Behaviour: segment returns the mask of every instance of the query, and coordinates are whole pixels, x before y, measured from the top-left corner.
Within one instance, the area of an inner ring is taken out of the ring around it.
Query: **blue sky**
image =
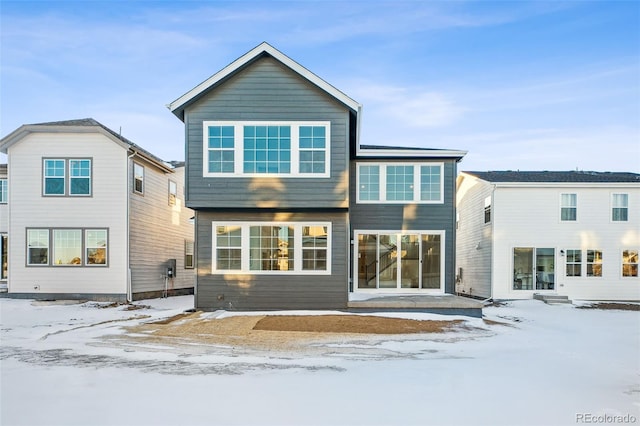
[[[412,146],[468,150],[460,170],[563,170],[640,171],[640,1],[339,1],[89,1],[0,1],[0,135],[4,137],[22,124],[92,117],[166,160],[184,160],[183,125],[165,106],[264,40],[362,104],[361,142],[365,144]]]

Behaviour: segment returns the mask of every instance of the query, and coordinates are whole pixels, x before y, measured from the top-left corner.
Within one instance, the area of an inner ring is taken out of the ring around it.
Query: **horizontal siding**
[[[167,173],[137,158],[133,160],[145,167],[144,194],[140,195],[132,192],[132,179],[129,180],[130,214],[130,236],[131,246],[130,257],[132,288],[132,293],[140,293],[164,290],[166,269],[169,259],[177,259],[176,277],[167,281],[167,290],[193,288],[195,283],[195,270],[184,268],[185,240],[194,241],[194,227],[189,220],[195,213],[184,206],[184,168],[177,168],[174,173]],[[178,193],[176,204],[171,207],[168,202],[168,192],[169,180],[176,182]]]
[[[315,309],[341,309],[347,306],[347,213],[335,212],[313,213],[278,213],[197,211],[197,252],[198,280],[195,305],[197,309],[212,310],[217,309],[240,310]],[[307,222],[329,221],[332,225],[332,248],[331,252],[332,266],[330,275],[211,275],[212,247],[212,221],[282,221]]]
[[[73,134],[69,133],[39,134],[27,135],[22,141],[10,147],[8,153],[10,190],[9,195],[9,205],[11,220],[9,234],[9,293],[57,293],[126,294],[127,271],[126,258],[127,243],[126,236],[126,156],[127,150],[101,134],[95,133]],[[109,228],[108,267],[26,267],[26,228],[53,228],[92,227]],[[91,197],[42,197],[42,157],[55,157],[66,158],[73,157],[92,158],[92,185],[93,193]]]
[[[348,176],[348,158],[349,112],[347,108],[272,58],[262,58],[186,109],[185,117],[188,173],[187,182],[187,206],[194,208],[223,207],[242,208],[265,207],[294,208],[319,207],[328,208],[348,206],[347,180]],[[246,121],[251,120],[280,121],[331,121],[331,159],[330,178],[221,178],[203,177],[203,122],[212,120]]]
[[[455,214],[454,210],[456,162],[445,162],[444,169],[444,202],[440,204],[406,204],[372,203],[360,204],[356,203],[357,196],[356,173],[356,162],[351,163],[351,196],[350,212],[351,238],[353,238],[353,230],[445,230],[445,292],[454,293],[455,241]],[[359,159],[357,163],[364,163]]]
[[[462,269],[462,276],[456,284],[456,291],[464,294],[486,298],[491,296],[491,270],[492,248],[492,222],[484,224],[484,202],[486,197],[491,196],[491,187],[488,183],[468,176],[458,178],[460,183],[457,192],[457,213],[459,217],[459,224],[456,234],[456,267]]]
[[[612,184],[606,187],[500,188],[495,191],[495,216],[494,281],[494,296],[498,298],[530,298],[533,292],[512,290],[513,276],[513,247],[555,248],[555,268],[557,292],[575,299],[618,300],[640,300],[640,277],[621,277],[622,253],[624,249],[640,250],[640,185],[617,186]],[[603,277],[586,277],[584,264],[582,277],[565,277],[566,258],[560,255],[560,250],[583,249],[583,263],[586,256],[585,250],[592,249],[603,250]],[[629,193],[629,220],[625,222],[611,222],[611,193]],[[560,197],[561,193],[576,193],[578,197],[578,220],[574,222],[560,222]]]

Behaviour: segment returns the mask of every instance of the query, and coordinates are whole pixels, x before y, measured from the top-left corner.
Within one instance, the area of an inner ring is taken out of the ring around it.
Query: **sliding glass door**
[[[513,252],[513,290],[553,290],[555,287],[555,248],[514,247]]]

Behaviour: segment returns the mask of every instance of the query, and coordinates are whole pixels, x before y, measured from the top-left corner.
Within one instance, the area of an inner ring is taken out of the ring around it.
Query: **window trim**
[[[212,221],[211,226],[211,269],[210,273],[213,275],[290,275],[331,275],[332,271],[332,264],[331,260],[332,252],[332,222],[306,221],[293,221],[289,222],[267,221]],[[250,270],[250,226],[284,226],[293,227],[294,249],[294,265],[293,269],[285,271],[279,270]],[[303,270],[303,264],[302,229],[307,226],[320,226],[327,227],[327,264],[326,270]],[[235,226],[241,228],[241,268],[238,270],[220,269],[216,269],[217,257],[216,226]]]
[[[622,279],[633,278],[638,278],[640,275],[640,262],[638,258],[640,255],[640,251],[638,248],[630,249],[627,248],[620,251],[620,275]],[[636,262],[624,262],[624,252],[636,252]],[[624,265],[636,265],[636,275],[624,275]]]
[[[629,223],[629,193],[611,193],[610,202],[611,202],[610,219],[610,223]],[[626,220],[618,220],[614,219],[614,209],[626,209]],[[614,200],[616,195],[624,195],[626,199],[626,205],[622,207],[618,207],[614,205]]]
[[[419,162],[361,162],[356,163],[356,204],[444,204],[444,162],[435,162],[431,161]],[[414,168],[413,177],[413,200],[387,200],[387,187],[387,166],[411,166]],[[426,165],[431,166],[440,166],[440,196],[439,200],[421,200],[421,167]],[[360,170],[361,166],[379,166],[378,180],[379,200],[362,200],[360,197]]]
[[[134,161],[133,162],[132,185],[132,192],[139,195],[144,195],[145,185],[145,166],[138,162]],[[140,167],[142,169],[141,180],[140,178],[141,185],[141,189],[139,192],[136,188],[136,183],[137,179],[136,172],[136,166]]]
[[[41,193],[43,197],[51,197],[55,198],[62,197],[75,197],[84,198],[93,196],[93,168],[94,163],[92,157],[42,157],[41,179],[42,189]],[[46,193],[46,169],[45,165],[47,161],[64,161],[64,176],[58,178],[63,178],[63,185],[64,189],[62,194],[52,194]],[[88,161],[90,173],[88,177],[72,177],[70,163],[73,161]],[[89,178],[89,193],[83,194],[71,193],[71,184],[73,179],[77,179],[80,178]]]
[[[25,229],[25,267],[45,267],[62,268],[66,267],[77,268],[90,268],[109,267],[109,258],[110,254],[109,245],[109,228],[95,227],[57,227],[53,228],[37,227],[30,227]],[[65,230],[77,230],[81,232],[81,264],[55,264],[53,253],[55,244],[54,237],[55,231],[62,231]],[[87,260],[87,246],[86,241],[87,235],[87,231],[106,231],[105,264],[89,264]],[[29,231],[47,231],[47,263],[29,263]]]
[[[559,203],[560,207],[559,212],[559,221],[562,223],[570,222],[569,223],[578,223],[578,194],[574,192],[572,193],[561,193]],[[565,206],[563,203],[563,195],[571,195],[575,196],[575,206]],[[575,209],[575,219],[563,219],[562,215],[563,209]]]
[[[267,178],[271,177],[284,178],[331,178],[331,121],[203,121],[202,150],[202,168],[203,177],[224,177],[228,178],[259,177]],[[289,126],[291,130],[290,167],[290,173],[244,173],[244,126]],[[234,172],[209,172],[208,165],[209,152],[208,143],[208,126],[234,126]],[[325,173],[300,173],[300,159],[299,128],[304,126],[325,127]]]

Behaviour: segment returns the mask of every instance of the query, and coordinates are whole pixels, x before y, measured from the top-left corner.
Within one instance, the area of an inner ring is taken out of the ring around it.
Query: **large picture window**
[[[92,192],[92,161],[89,159],[43,159],[43,195],[48,196],[90,196]]]
[[[203,125],[204,143],[204,154],[203,175],[207,177],[226,176],[244,177],[249,176],[309,177],[330,177],[330,122],[254,122],[250,121],[240,122],[205,121]]]
[[[213,248],[212,273],[282,274],[329,274],[330,270],[331,225],[327,223],[316,223],[248,222],[229,222],[227,223],[213,223]]]
[[[108,262],[108,229],[27,229],[27,266],[34,266],[106,266]]]
[[[358,163],[357,168],[357,203],[443,203],[443,163],[423,164],[387,163]]]

